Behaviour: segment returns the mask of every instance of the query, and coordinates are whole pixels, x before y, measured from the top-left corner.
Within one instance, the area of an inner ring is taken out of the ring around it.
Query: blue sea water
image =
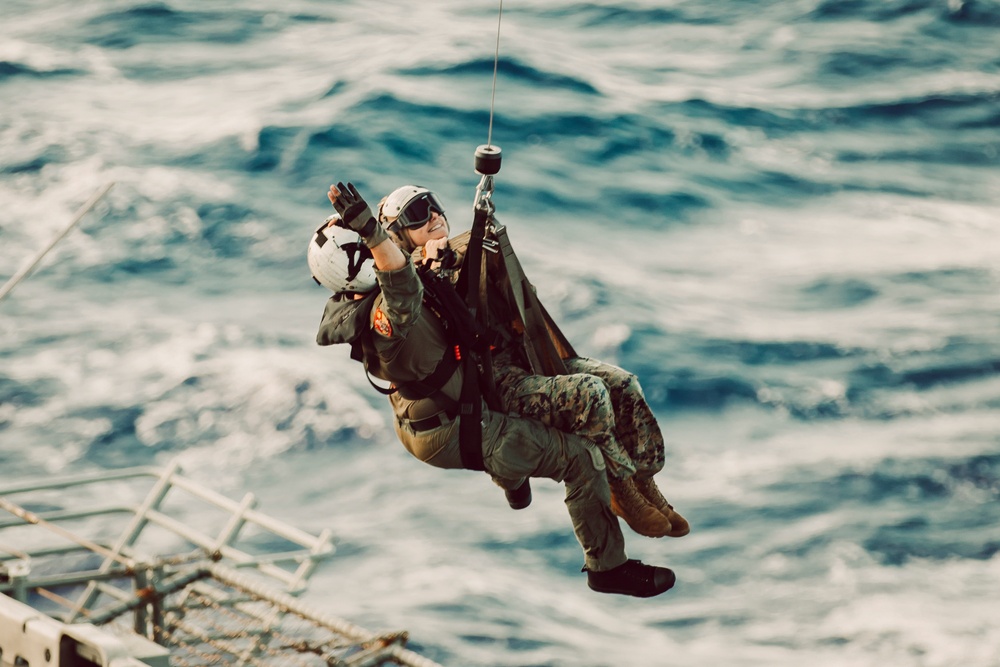
[[[188,474],[230,495],[256,492],[263,509],[308,530],[333,529],[339,552],[314,579],[307,599],[369,629],[409,629],[412,648],[443,664],[469,666],[750,665],[990,666],[1000,664],[1000,124],[1000,4],[994,0],[752,0],[506,1],[502,16],[492,139],[505,153],[494,199],[531,280],[578,350],[636,371],[668,439],[668,463],[658,482],[694,528],[683,540],[651,540],[625,531],[630,556],[676,569],[676,589],[652,601],[603,596],[588,591],[558,484],[539,480],[531,508],[513,513],[484,475],[420,465],[395,442],[388,407],[344,350],[317,347],[313,339],[326,296],[310,279],[303,258],[308,235],[328,213],[327,185],[351,179],[371,200],[408,181],[439,191],[458,232],[471,223],[474,149],[488,140],[498,5],[477,1],[3,0],[0,10],[0,281],[5,281],[56,234],[94,190],[113,180],[113,191],[0,307],[0,480],[180,460]]]

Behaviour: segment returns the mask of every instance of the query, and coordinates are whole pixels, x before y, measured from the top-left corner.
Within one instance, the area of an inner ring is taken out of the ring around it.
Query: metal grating
[[[405,648],[407,632],[376,634],[302,603],[295,595],[302,592],[315,567],[334,553],[329,530],[314,536],[256,511],[251,493],[238,503],[182,477],[176,464],[166,469],[140,468],[58,479],[0,489],[0,507],[15,518],[0,522],[0,591],[43,612],[62,623],[85,623],[108,630],[122,639],[138,635],[169,650],[169,664],[185,667],[208,665],[267,665],[361,667],[379,665],[441,667]],[[137,482],[153,485],[140,502],[130,503],[128,497]]]

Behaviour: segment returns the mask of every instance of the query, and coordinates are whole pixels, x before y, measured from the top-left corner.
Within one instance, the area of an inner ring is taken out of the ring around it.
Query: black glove
[[[369,206],[359,193],[353,183],[349,183],[345,186],[342,182],[338,182],[336,187],[340,194],[334,202],[334,207],[341,216],[344,226],[358,233],[366,241],[366,245],[372,246],[368,241],[380,226],[374,217]]]

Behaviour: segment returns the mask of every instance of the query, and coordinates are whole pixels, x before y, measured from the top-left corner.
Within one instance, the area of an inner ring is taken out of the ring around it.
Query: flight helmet
[[[312,236],[308,245],[307,258],[312,277],[316,282],[337,294],[350,293],[367,293],[374,289],[377,283],[374,270],[374,262],[370,251],[365,245],[358,234],[351,230],[331,224],[340,220],[340,215],[334,214],[327,218]]]

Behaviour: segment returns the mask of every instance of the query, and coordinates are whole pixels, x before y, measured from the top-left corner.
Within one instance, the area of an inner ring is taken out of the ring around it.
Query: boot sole
[[[671,580],[668,586],[662,590],[655,590],[647,592],[636,592],[630,589],[607,587],[597,587],[588,580],[588,587],[593,591],[601,593],[625,595],[635,597],[646,598],[655,597],[672,589],[676,582],[676,576],[672,576]]]

